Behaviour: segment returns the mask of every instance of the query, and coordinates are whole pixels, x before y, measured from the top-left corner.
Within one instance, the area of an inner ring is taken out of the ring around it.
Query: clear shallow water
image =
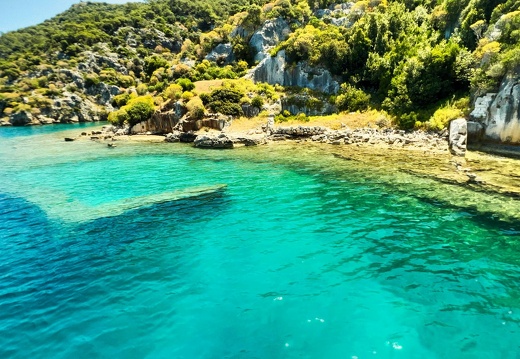
[[[0,129],[0,358],[90,358],[95,357],[158,358],[520,358],[520,223],[504,222],[489,215],[428,199],[426,192],[450,193],[449,187],[395,175],[395,183],[381,182],[373,171],[353,168],[337,159],[292,149],[262,148],[227,151],[202,151],[178,144],[119,144],[114,150],[92,142],[63,143],[67,127]],[[132,197],[226,183],[227,189],[199,197],[154,205],[111,217],[78,222],[81,210]],[[481,193],[473,200],[495,202]],[[513,210],[519,203],[504,199]]]

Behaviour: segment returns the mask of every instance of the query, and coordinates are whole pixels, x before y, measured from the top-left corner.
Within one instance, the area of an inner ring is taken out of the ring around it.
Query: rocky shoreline
[[[411,149],[416,149],[433,152],[448,152],[448,136],[447,132],[441,134],[418,131],[409,132],[389,128],[385,129],[364,128],[352,129],[346,128],[335,130],[321,126],[283,126],[265,125],[258,129],[245,132],[227,131],[207,131],[203,130],[194,132],[174,131],[165,135],[155,135],[149,132],[128,136],[128,129],[123,129],[112,126],[103,126],[100,131],[82,132],[77,138],[67,138],[67,141],[83,138],[99,141],[113,141],[146,136],[153,140],[160,138],[167,142],[193,143],[194,147],[213,149],[231,149],[237,147],[266,145],[273,142],[288,141],[324,143],[334,145],[359,145],[363,144],[388,147]]]
[[[196,132],[186,132],[174,131],[165,135],[157,135],[150,132],[129,136],[128,129],[123,129],[112,126],[104,126],[100,129],[89,132],[82,132],[79,136],[66,138],[65,141],[90,140],[106,144],[110,148],[117,147],[116,142],[171,142],[186,143],[201,149],[231,149],[240,147],[263,146],[314,146],[321,149],[320,153],[331,155],[340,159],[354,163],[376,168],[387,166],[395,170],[440,182],[469,188],[475,191],[497,194],[516,201],[520,198],[520,187],[517,174],[518,160],[513,158],[504,158],[473,151],[465,152],[463,156],[453,154],[448,145],[449,133],[428,133],[419,131],[409,132],[389,128],[385,129],[364,128],[350,129],[346,127],[336,130],[321,126],[275,126],[271,120],[256,129],[238,131],[231,128],[221,131],[204,129]]]

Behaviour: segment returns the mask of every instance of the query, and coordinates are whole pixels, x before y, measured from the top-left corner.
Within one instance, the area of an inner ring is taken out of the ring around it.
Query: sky
[[[38,24],[68,9],[72,4],[81,2],[78,0],[0,0],[0,32],[7,32]],[[129,0],[103,0],[103,2],[118,4],[129,2]],[[130,0],[134,2],[143,0]]]

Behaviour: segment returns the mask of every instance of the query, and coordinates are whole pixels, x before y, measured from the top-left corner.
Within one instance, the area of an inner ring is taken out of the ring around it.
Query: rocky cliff
[[[490,93],[476,99],[474,109],[470,115],[470,120],[468,129],[470,140],[481,140],[485,142],[493,142],[513,144],[520,144],[520,73],[510,74],[504,78],[497,93]]]
[[[271,56],[270,50],[282,41],[287,39],[291,31],[289,25],[284,19],[278,18],[278,19],[266,21],[261,28],[252,35],[249,44],[254,54],[254,60],[260,62],[245,76],[256,82],[265,82],[273,85],[278,84],[283,86],[308,88],[313,90],[331,94],[337,93],[340,87],[339,83],[335,80],[329,71],[320,67],[312,67],[303,61],[296,64],[289,64],[286,58],[285,51],[279,51],[275,57]]]
[[[251,70],[247,76],[256,82],[266,82],[270,84],[278,84],[283,86],[309,88],[313,90],[331,94],[337,93],[340,87],[339,83],[333,77],[328,70],[321,68],[313,68],[304,62],[300,62],[294,65],[288,64],[284,51],[282,50],[274,57],[267,55],[256,67]]]

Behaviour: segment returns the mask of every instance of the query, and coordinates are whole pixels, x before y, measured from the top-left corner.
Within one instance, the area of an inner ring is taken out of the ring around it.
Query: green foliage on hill
[[[117,123],[129,122],[145,113],[144,107],[132,114],[129,106],[136,96],[158,96],[167,100],[181,100],[190,104],[194,116],[201,116],[204,108],[193,88],[193,81],[240,78],[254,64],[249,41],[266,20],[281,17],[289,23],[292,32],[287,41],[277,44],[271,54],[284,50],[289,63],[306,62],[311,66],[327,68],[342,85],[339,93],[329,100],[341,111],[358,111],[372,107],[384,109],[396,117],[398,126],[408,128],[430,122],[430,128],[439,128],[460,109],[445,108],[445,104],[453,98],[495,90],[505,74],[520,69],[520,0],[357,0],[351,7],[339,5],[330,0],[165,0],[149,0],[144,3],[130,3],[122,5],[82,2],[44,23],[0,36],[0,118],[36,106],[49,108],[58,97],[74,95],[102,104],[109,86],[117,86],[122,94],[111,98],[111,104],[120,110],[110,117]],[[264,100],[272,100],[265,94],[252,100],[236,89],[225,88],[201,97],[207,108],[231,115],[241,115],[241,101],[254,102],[253,106],[261,108]],[[218,58],[213,62],[205,58],[218,44],[230,43],[234,53],[232,59]],[[316,9],[327,9],[329,15],[322,17]]]
[[[129,100],[127,104],[122,107],[117,111],[110,113],[108,120],[113,123],[121,126],[125,124],[129,125],[130,127],[135,125],[150,118],[155,110],[154,101],[151,96],[141,96]]]
[[[243,113],[240,102],[245,93],[239,89],[230,87],[224,87],[212,91],[210,94],[201,95],[201,98],[205,106],[207,106],[214,112],[218,112],[227,115],[237,116],[241,116]]]

